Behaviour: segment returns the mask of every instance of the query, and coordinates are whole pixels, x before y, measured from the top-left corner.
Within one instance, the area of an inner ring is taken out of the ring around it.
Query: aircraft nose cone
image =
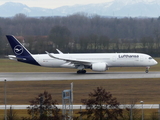
[[[154,62],[155,65],[158,64],[158,63],[155,59]]]

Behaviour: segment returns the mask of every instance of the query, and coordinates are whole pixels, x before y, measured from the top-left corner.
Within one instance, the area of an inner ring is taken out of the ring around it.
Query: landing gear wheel
[[[86,72],[86,70],[83,70],[83,74],[87,73]]]
[[[86,72],[86,70],[79,70],[78,69],[77,74],[85,74]]]
[[[78,69],[77,74],[81,74],[81,70],[79,70]]]
[[[150,71],[148,70],[144,71],[147,73]]]
[[[148,73],[149,72],[149,68],[151,67],[146,67],[146,71],[144,72]]]

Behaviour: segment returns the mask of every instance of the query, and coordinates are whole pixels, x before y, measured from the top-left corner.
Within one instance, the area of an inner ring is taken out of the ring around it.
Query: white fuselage
[[[91,53],[86,54],[82,54],[78,53],[80,54],[54,54],[54,56],[58,57],[62,57],[68,59],[81,60],[90,62],[91,64],[94,63],[102,63],[100,62],[106,63],[107,67],[149,67],[157,64],[157,61],[156,61],[150,56],[146,54],[136,53],[99,53],[89,54]],[[47,67],[51,67],[62,68],[60,67],[67,68],[76,68],[76,65],[71,63],[64,60],[60,60],[55,58],[51,58],[49,55],[45,54],[41,54],[37,55],[32,55],[32,57],[42,66]]]
[[[45,50],[46,54],[40,54],[34,55],[29,52],[13,35],[6,35],[7,38],[11,46],[12,50],[15,55],[8,55],[9,59],[16,60],[20,61],[21,62],[27,63],[35,65],[47,67],[62,68],[74,68],[78,69],[77,73],[86,73],[86,70],[83,69],[91,69],[94,71],[102,72],[108,70],[109,67],[146,67],[146,73],[148,73],[148,71],[149,67],[157,64],[157,61],[156,61],[150,56],[146,54],[138,53],[95,53],[89,54],[91,53],[82,54],[84,53],[74,54],[63,54],[60,50],[56,49],[57,50],[59,54],[50,53],[46,51]]]

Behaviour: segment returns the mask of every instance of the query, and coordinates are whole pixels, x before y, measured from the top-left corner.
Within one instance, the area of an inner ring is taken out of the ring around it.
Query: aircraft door
[[[140,62],[143,62],[144,59],[141,55],[140,58]]]
[[[117,58],[116,56],[113,56],[112,59],[113,62],[116,62]]]

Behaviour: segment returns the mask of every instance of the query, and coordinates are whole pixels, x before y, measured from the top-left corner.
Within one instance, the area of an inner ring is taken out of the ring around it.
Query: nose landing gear
[[[146,71],[144,72],[148,73],[149,72],[149,68],[151,67],[146,67]]]

